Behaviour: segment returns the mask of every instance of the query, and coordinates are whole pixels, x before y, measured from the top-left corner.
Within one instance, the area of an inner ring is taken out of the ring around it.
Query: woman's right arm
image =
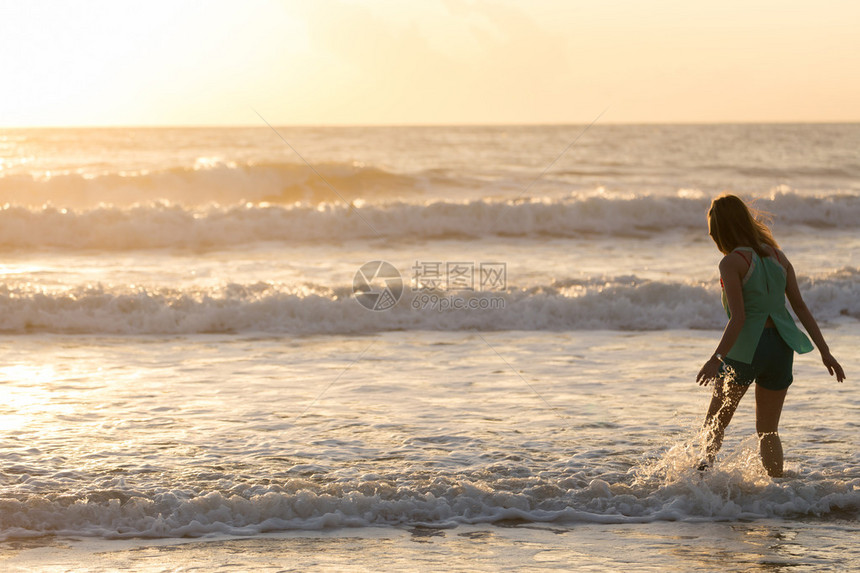
[[[829,373],[836,376],[838,382],[842,382],[845,378],[844,372],[841,366],[831,354],[817,323],[802,297],[798,284],[794,268],[782,252],[780,251],[781,259],[785,261],[787,278],[786,295],[793,310],[819,350],[823,362]]]

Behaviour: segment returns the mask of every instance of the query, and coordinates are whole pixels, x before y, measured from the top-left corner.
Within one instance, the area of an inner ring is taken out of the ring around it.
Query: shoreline
[[[461,526],[451,529],[411,527],[387,527],[275,533],[248,537],[217,536],[212,538],[155,540],[51,539],[50,545],[7,550],[8,543],[0,544],[0,563],[6,571],[42,571],[68,569],[91,571],[125,570],[145,572],[225,567],[236,570],[351,570],[355,571],[392,570],[489,571],[534,569],[549,570],[566,569],[591,570],[682,571],[697,568],[705,570],[744,571],[766,567],[792,567],[794,571],[817,570],[823,568],[856,569],[860,564],[860,550],[853,541],[860,529],[853,520],[765,520],[702,523],[689,521],[615,525],[581,524],[570,526],[523,524]]]

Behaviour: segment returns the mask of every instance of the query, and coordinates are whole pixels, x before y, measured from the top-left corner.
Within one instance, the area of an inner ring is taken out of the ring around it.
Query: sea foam
[[[209,249],[230,248],[244,244],[275,241],[288,243],[333,242],[379,238],[435,239],[449,237],[472,238],[500,236],[525,237],[629,237],[646,238],[677,231],[701,231],[705,226],[706,199],[646,196],[623,198],[593,196],[581,198],[547,199],[404,202],[358,204],[353,207],[335,199],[332,203],[280,205],[250,203],[228,207],[215,206],[194,208],[165,203],[120,207],[105,206],[83,210],[70,210],[48,206],[35,209],[7,204],[0,212],[0,249],[45,248],[68,250],[81,249],[112,250],[178,248]],[[860,224],[860,197],[847,195],[822,198],[786,192],[756,203],[773,214],[780,225],[819,229],[856,229]]]
[[[155,289],[99,286],[79,287],[57,292],[41,292],[22,287],[0,286],[0,332],[17,333],[185,334],[259,332],[309,334],[343,334],[400,330],[548,330],[552,331],[604,329],[614,330],[717,329],[725,325],[726,316],[719,303],[718,285],[644,280],[629,276],[604,278],[585,285],[578,279],[522,289],[510,284],[504,292],[445,291],[438,293],[405,289],[398,303],[388,310],[374,311],[365,308],[354,299],[351,286],[335,287],[305,285],[299,290],[273,283],[231,284],[212,289]],[[814,278],[801,276],[799,280],[806,302],[820,320],[860,319],[860,269],[846,268]],[[457,296],[464,304],[444,307],[441,302]]]
[[[270,485],[236,483],[224,490],[163,489],[156,492],[141,492],[120,482],[109,490],[95,490],[74,495],[34,495],[0,498],[0,540],[54,535],[117,538],[148,537],[152,538],[197,537],[214,533],[246,535],[285,530],[318,530],[327,528],[402,525],[442,527],[503,521],[616,524],[687,520],[698,521],[736,519],[822,517],[835,512],[843,516],[860,511],[860,482],[840,476],[771,480],[752,470],[715,470],[703,476],[691,468],[669,481],[642,485],[625,477],[614,483],[577,472],[556,480],[527,475],[516,480],[518,488],[505,487],[510,478],[501,475],[498,481],[474,481],[467,478],[441,477],[399,485],[396,480],[376,479],[350,483],[323,484],[301,479]]]

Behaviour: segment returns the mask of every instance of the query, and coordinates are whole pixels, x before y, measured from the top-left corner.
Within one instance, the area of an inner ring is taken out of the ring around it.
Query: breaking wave
[[[525,288],[509,287],[503,292],[452,291],[446,292],[405,291],[397,304],[388,310],[370,311],[354,300],[351,287],[331,288],[304,284],[298,289],[270,283],[231,284],[212,290],[136,289],[91,286],[50,293],[19,288],[0,287],[0,331],[8,333],[47,332],[51,333],[146,334],[251,333],[342,334],[413,330],[462,331],[531,330],[535,331],[596,330],[722,329],[726,316],[719,302],[718,285],[652,281],[630,276],[624,277],[558,281],[550,285]],[[846,268],[819,277],[798,279],[806,302],[820,320],[860,319],[860,269]]]
[[[287,476],[264,483],[238,481],[234,475],[213,470],[206,474],[222,483],[220,488],[160,485],[151,490],[134,487],[115,477],[100,486],[62,494],[12,494],[0,499],[0,541],[49,535],[102,537],[112,539],[139,537],[153,538],[198,537],[215,533],[249,535],[275,531],[401,525],[442,528],[502,521],[617,524],[668,521],[715,521],[810,517],[855,518],[860,507],[860,483],[852,475],[812,473],[808,476],[772,480],[763,475],[752,448],[704,475],[696,471],[690,458],[671,449],[654,465],[679,465],[685,468],[647,476],[637,475],[642,468],[594,476],[590,471],[534,472],[529,467],[508,463],[496,464],[472,475],[367,475],[357,479],[333,482],[302,476],[300,471],[287,470]],[[19,489],[26,489],[31,476],[23,475]]]
[[[451,237],[522,236],[585,237],[598,236],[649,237],[680,230],[702,230],[708,199],[645,196],[628,198],[594,197],[513,201],[484,199],[466,202],[438,201],[419,203],[356,204],[356,209],[342,203],[275,205],[265,203],[195,209],[161,202],[124,208],[107,206],[79,211],[52,207],[32,208],[7,205],[0,212],[0,248],[104,249],[109,250],[175,248],[212,249],[227,248],[249,243],[275,241],[295,243],[376,238],[407,238],[411,240]],[[758,201],[757,206],[771,212],[781,226],[797,226],[819,229],[857,229],[860,225],[860,197],[849,195],[813,197],[792,193],[783,193]]]
[[[395,173],[379,167],[355,163],[322,163],[312,168],[300,163],[259,163],[243,165],[221,162],[202,166],[180,167],[149,171],[113,172],[100,174],[62,173],[38,177],[27,174],[0,176],[0,201],[37,207],[46,203],[81,206],[105,204],[121,206],[158,201],[166,201],[188,205],[216,204],[232,204],[243,202],[291,203],[299,201],[314,203],[340,201],[339,192],[349,201],[364,197],[387,197],[402,193],[419,192],[430,184],[439,183],[441,175],[433,172],[414,175]]]

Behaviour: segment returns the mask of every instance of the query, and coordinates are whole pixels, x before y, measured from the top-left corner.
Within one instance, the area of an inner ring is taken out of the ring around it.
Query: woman
[[[765,469],[771,477],[781,477],[783,472],[783,454],[778,432],[778,424],[787,390],[792,381],[793,352],[807,353],[814,348],[805,334],[798,329],[785,305],[786,295],[793,310],[817,346],[825,367],[840,383],[845,378],[843,369],[831,354],[814,318],[802,299],[794,269],[777,244],[767,226],[755,217],[741,199],[733,195],[724,195],[713,200],[708,213],[709,233],[724,256],[719,265],[722,287],[722,302],[730,318],[715,352],[697,374],[697,382],[701,385],[717,380],[705,420],[707,435],[706,458],[698,468],[702,471],[710,466],[720,448],[724,434],[738,404],[752,382],[756,382],[756,428],[759,438],[760,454]]]

